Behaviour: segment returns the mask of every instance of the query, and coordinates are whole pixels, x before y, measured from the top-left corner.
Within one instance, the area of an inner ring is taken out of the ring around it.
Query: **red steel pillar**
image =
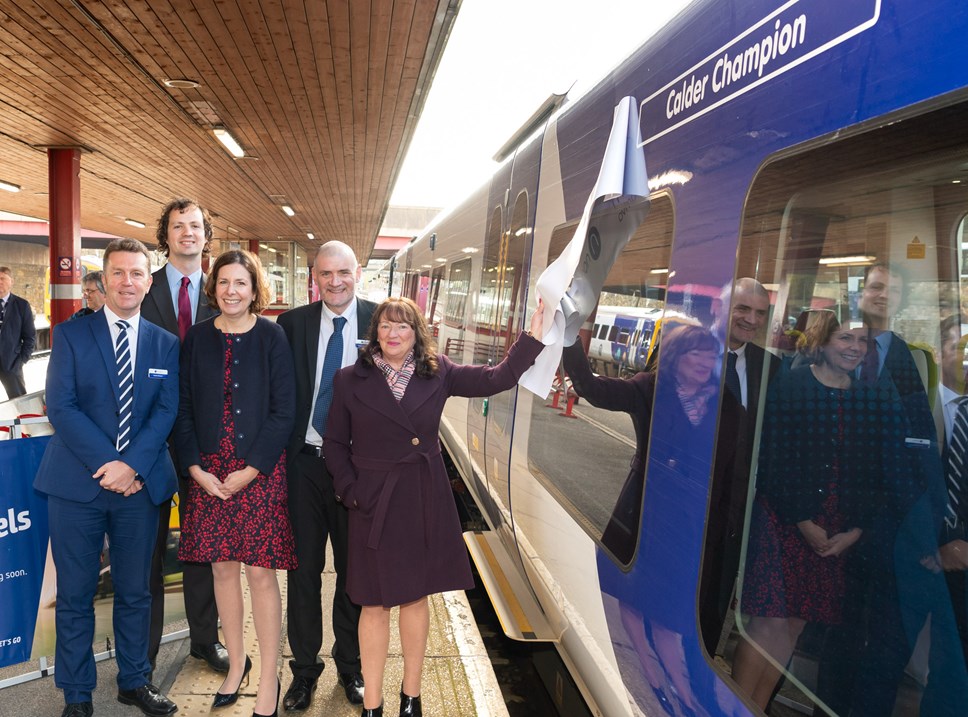
[[[81,277],[80,256],[80,185],[79,178],[81,149],[75,148],[49,148],[48,152],[50,281],[51,303],[51,327],[66,320],[80,308],[80,281]]]
[[[258,256],[259,254],[259,239],[250,239],[248,243],[248,251]]]

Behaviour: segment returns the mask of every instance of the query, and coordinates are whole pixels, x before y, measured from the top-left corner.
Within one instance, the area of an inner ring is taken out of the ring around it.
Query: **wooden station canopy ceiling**
[[[81,147],[81,227],[151,241],[161,208],[174,196],[195,197],[214,214],[216,240],[296,240],[308,248],[333,238],[348,242],[364,262],[372,249],[395,181],[461,1],[453,0],[0,0],[0,180],[22,186],[20,193],[0,192],[0,210],[48,219],[47,147]],[[245,158],[233,159],[213,135],[215,127],[227,128],[246,152]],[[123,224],[126,217],[146,223],[144,230]],[[292,206],[295,216],[284,215],[280,205]]]

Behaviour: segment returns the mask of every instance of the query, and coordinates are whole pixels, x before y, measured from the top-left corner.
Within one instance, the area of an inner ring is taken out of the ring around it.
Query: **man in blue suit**
[[[105,534],[110,542],[114,599],[113,622],[118,667],[118,701],[137,706],[145,715],[170,716],[178,707],[147,680],[150,668],[147,653],[150,612],[149,570],[157,526],[158,506],[170,499],[176,489],[176,474],[165,443],[178,412],[178,338],[140,317],[140,305],[152,281],[147,249],[135,239],[112,240],[104,253],[105,306],[100,312],[55,326],[46,387],[48,414],[55,431],[39,467],[34,487],[48,496],[51,548],[57,574],[55,684],[64,691],[66,706],[61,717],[88,717],[93,714],[92,694],[97,681],[92,647],[95,622],[93,604]]]
[[[12,294],[13,276],[10,268],[0,265],[0,379],[8,398],[24,395],[26,391],[23,366],[31,357],[35,343],[35,328],[33,315],[29,304],[25,299]]]

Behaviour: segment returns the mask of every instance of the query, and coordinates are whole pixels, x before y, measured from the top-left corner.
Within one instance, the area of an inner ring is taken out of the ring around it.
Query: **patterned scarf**
[[[715,393],[716,389],[714,385],[710,384],[702,387],[690,395],[684,393],[681,387],[677,385],[676,388],[679,400],[690,422],[694,426],[698,426],[706,415],[709,398]]]
[[[375,364],[383,373],[391,391],[398,402],[402,399],[411,378],[415,370],[415,361],[413,351],[410,351],[404,361],[402,368],[398,371],[391,366],[378,352],[372,356]]]

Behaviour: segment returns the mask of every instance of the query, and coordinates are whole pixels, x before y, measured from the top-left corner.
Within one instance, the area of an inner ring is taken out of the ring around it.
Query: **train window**
[[[731,346],[745,352],[745,387],[736,387],[747,407],[740,450],[729,475],[717,476],[713,486],[700,596],[701,621],[708,650],[725,656],[736,686],[764,711],[778,701],[807,713],[905,715],[963,713],[968,693],[966,611],[968,484],[960,470],[965,387],[966,281],[964,226],[968,213],[967,104],[935,111],[815,147],[764,166],[750,190],[742,224],[728,335]],[[712,526],[716,513],[728,515],[716,536]]]
[[[559,377],[557,395],[548,408],[537,407],[532,411],[528,445],[530,469],[597,542],[622,566],[630,564],[636,551],[644,482],[644,458],[647,430],[641,419],[645,411],[629,413],[594,396],[594,388],[576,401],[575,387],[586,388],[617,380],[634,391],[635,381],[625,381],[644,371],[665,302],[665,275],[653,273],[652,268],[669,266],[673,231],[673,204],[666,194],[653,195],[648,213],[633,235],[607,277],[592,321],[599,325],[599,332],[583,338],[581,344],[567,353],[564,365],[570,375]],[[557,257],[574,234],[576,222],[556,228],[550,242],[548,262]],[[635,342],[628,341],[633,332],[638,336]]]
[[[470,286],[471,266],[471,259],[467,258],[455,262],[451,265],[445,291],[445,311],[443,321],[444,325],[439,334],[438,341],[441,344],[438,349],[456,363],[463,363],[464,342],[466,326],[464,317],[466,304]]]

